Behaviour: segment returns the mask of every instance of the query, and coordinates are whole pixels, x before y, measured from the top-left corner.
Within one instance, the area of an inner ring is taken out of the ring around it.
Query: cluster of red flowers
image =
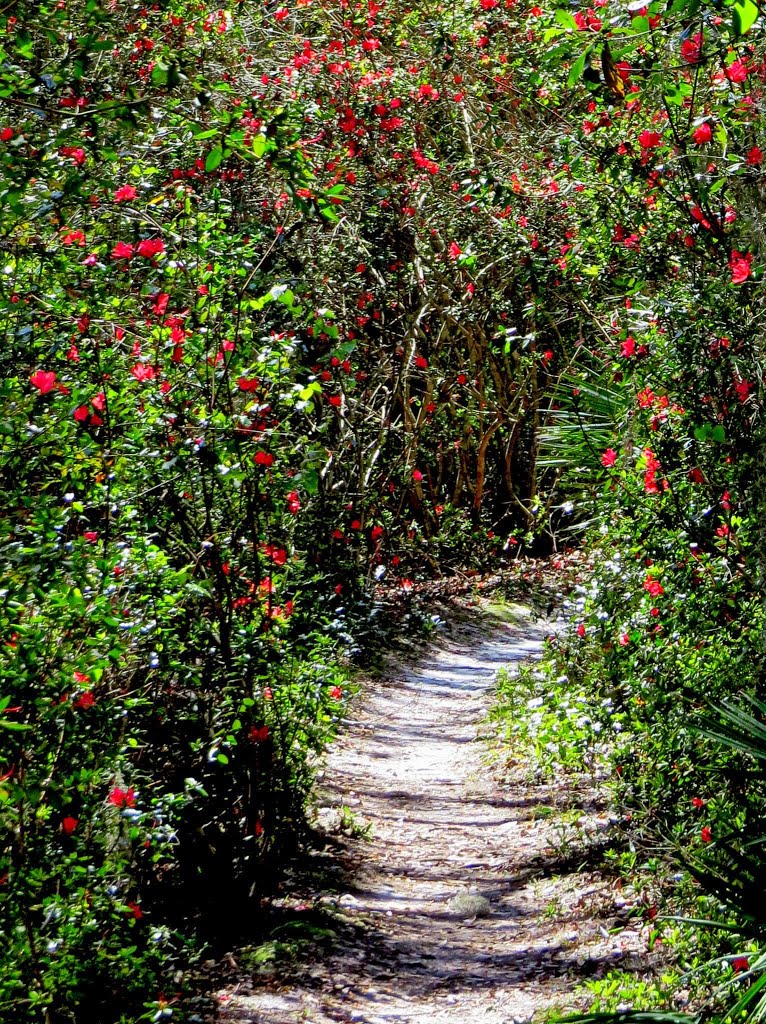
[[[165,245],[162,239],[156,238],[144,239],[135,245],[122,241],[117,243],[111,251],[111,258],[114,260],[130,260],[137,255],[149,259],[153,259],[157,256],[165,253]]]

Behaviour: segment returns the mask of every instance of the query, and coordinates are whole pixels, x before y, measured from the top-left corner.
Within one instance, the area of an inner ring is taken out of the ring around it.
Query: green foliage
[[[508,745],[516,759],[528,758],[535,771],[550,779],[560,772],[594,772],[605,749],[602,735],[602,722],[593,718],[592,697],[587,687],[578,691],[570,685],[568,678],[545,675],[534,669],[523,667],[516,672],[499,671],[497,685],[497,698],[491,717],[499,726],[499,735],[503,743]]]
[[[671,973],[658,980],[639,978],[629,972],[616,970],[608,973],[605,978],[586,982],[583,986],[583,991],[592,1001],[589,1013],[577,1019],[584,1021],[615,1020],[619,1010],[627,1005],[631,1006],[631,1013],[625,1015],[626,1024],[628,1020],[649,1024],[650,1015],[641,1011],[656,1011],[658,1007],[668,1006],[679,979]],[[680,1023],[688,1024],[688,1018],[680,1014],[662,1015],[667,1024]]]
[[[763,18],[751,0],[707,8],[696,1],[527,9],[490,0],[449,5],[239,4],[233,11],[177,0],[143,8],[91,0],[83,5],[19,2],[4,11],[0,80],[0,300],[4,344],[0,356],[1,594],[0,1007],[20,1022],[167,1016],[159,992],[176,990],[192,933],[208,934],[222,905],[250,914],[295,840],[316,764],[349,696],[346,657],[367,654],[382,635],[373,589],[381,578],[407,598],[417,572],[483,566],[591,529],[594,570],[577,599],[575,630],[551,647],[548,674],[503,682],[507,709],[535,713],[513,726],[550,769],[613,766],[617,799],[641,835],[663,830],[700,848],[724,826],[754,830],[762,810],[743,748],[722,750],[693,726],[710,701],[726,711],[740,691],[762,700],[761,291]]]

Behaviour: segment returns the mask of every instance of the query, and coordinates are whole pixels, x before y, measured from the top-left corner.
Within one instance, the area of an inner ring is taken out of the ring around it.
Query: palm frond
[[[618,423],[624,418],[629,405],[626,393],[615,387],[607,378],[607,370],[601,375],[597,373],[589,379],[571,369],[560,378],[553,399],[554,408],[547,423],[541,432],[539,464],[547,468],[600,470],[600,456],[613,436]]]
[[[689,1014],[659,1011],[636,1011],[629,1010],[623,1011],[593,1013],[557,1018],[557,1024],[692,1024],[700,1019],[700,1014]]]
[[[732,749],[745,753],[760,761],[766,761],[766,723],[730,700],[711,705],[711,711],[719,716],[722,722],[708,715],[701,719],[697,731],[702,735]],[[766,704],[752,696],[742,695],[762,716],[766,717]]]

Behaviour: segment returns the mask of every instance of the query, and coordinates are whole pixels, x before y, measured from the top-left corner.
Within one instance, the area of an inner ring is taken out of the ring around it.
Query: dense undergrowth
[[[725,703],[762,694],[761,359],[763,24],[754,1],[530,6],[499,0],[440,5],[386,2],[256,4],[19,2],[3,9],[0,62],[0,306],[2,310],[0,608],[0,1015],[12,1022],[118,1021],[194,1017],[185,993],[188,963],[219,928],[222,908],[251,920],[300,830],[315,763],[346,705],[349,665],[381,643],[380,582],[409,601],[414,579],[506,562],[588,534],[596,565],[571,635],[553,649],[540,720],[565,726],[590,758],[609,735],[619,799],[641,834],[686,842],[710,892],[741,889],[735,922],[760,939],[760,762],[740,748],[761,740],[758,723],[729,708],[726,745],[709,737]],[[766,982],[755,966],[750,992]]]

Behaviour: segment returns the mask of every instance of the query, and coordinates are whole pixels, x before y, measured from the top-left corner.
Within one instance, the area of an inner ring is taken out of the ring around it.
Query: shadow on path
[[[604,973],[615,961],[633,956],[641,946],[639,930],[613,937],[608,926],[614,905],[608,882],[587,861],[599,846],[581,847],[573,820],[604,828],[593,795],[531,785],[520,778],[512,790],[503,790],[483,760],[487,748],[475,742],[498,668],[539,654],[545,631],[529,619],[523,628],[498,624],[490,637],[475,629],[428,652],[420,664],[398,670],[392,680],[375,685],[329,757],[317,825],[326,831],[341,822],[358,835],[316,850],[291,888],[300,895],[275,908],[274,934],[296,957],[265,971],[257,969],[258,953],[253,954],[250,978],[240,966],[240,983],[220,994],[223,1021],[240,1024],[326,1024],[331,1021],[383,1022],[427,1020],[432,1024],[506,1024],[552,1004],[577,1009],[572,993],[581,979]]]

